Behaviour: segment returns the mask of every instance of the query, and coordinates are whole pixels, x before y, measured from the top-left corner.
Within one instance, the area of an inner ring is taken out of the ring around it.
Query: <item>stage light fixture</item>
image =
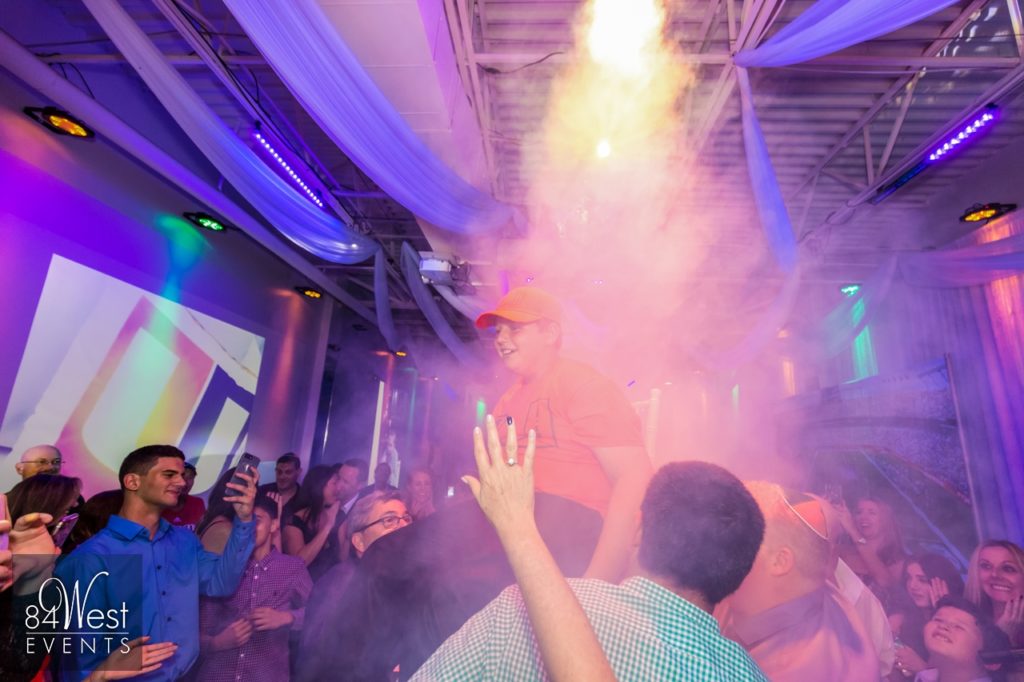
[[[952,134],[941,144],[935,147],[931,153],[892,182],[880,188],[869,201],[874,205],[878,204],[926,169],[932,164],[945,159],[952,153],[963,146],[967,141],[976,137],[980,131],[990,126],[997,119],[997,108],[995,104],[989,104],[985,109],[977,113],[973,119]]]
[[[226,232],[229,226],[210,215],[202,212],[185,212],[182,216],[198,227],[215,232]]]
[[[295,286],[296,291],[308,298],[315,299],[319,299],[323,297],[323,291],[311,286]]]
[[[852,283],[841,286],[839,290],[843,294],[847,296],[853,296],[857,294],[861,288],[861,284]]]
[[[960,222],[981,222],[991,220],[1002,216],[1016,209],[1016,204],[989,203],[984,205],[976,204],[967,210],[960,217]]]
[[[407,357],[408,353],[406,351],[398,350],[400,351],[395,351],[395,356],[402,358]]]
[[[310,200],[320,208],[323,208],[323,203],[319,196],[313,190],[282,156],[259,131],[254,131],[253,135],[263,148],[266,154],[273,158],[284,172],[303,192]],[[358,245],[352,244],[353,249]]]
[[[25,107],[23,110],[28,116],[56,134],[64,135],[82,138],[89,138],[94,137],[94,133],[90,128],[67,112],[51,106],[41,108],[37,107]]]
[[[956,132],[941,145],[935,148],[929,156],[927,160],[934,162],[942,159],[962,145],[995,120],[995,106],[990,104],[987,109],[976,116],[972,121]]]

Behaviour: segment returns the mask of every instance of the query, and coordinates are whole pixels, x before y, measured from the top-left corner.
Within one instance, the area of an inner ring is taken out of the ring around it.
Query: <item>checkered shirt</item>
[[[740,645],[722,636],[717,623],[711,615],[670,591],[644,578],[630,578],[619,586],[595,580],[569,580],[570,584],[587,614],[618,680],[645,682],[656,680],[676,680],[688,682],[766,682],[766,678]],[[501,681],[548,680],[521,595],[517,587],[510,587],[451,636],[412,677],[413,682],[432,680],[451,682],[475,680]]]

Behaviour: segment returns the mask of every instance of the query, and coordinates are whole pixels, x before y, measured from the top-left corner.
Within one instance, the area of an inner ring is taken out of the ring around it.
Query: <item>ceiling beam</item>
[[[1018,57],[959,56],[874,55],[831,55],[790,67],[779,67],[790,70],[813,70],[814,66],[904,69],[936,68],[955,69],[1011,69],[1021,61]],[[504,67],[515,68],[536,62],[543,59],[544,63],[557,64],[573,63],[576,58],[566,53],[557,54],[533,52],[484,52],[473,55],[478,65],[489,67]],[[38,55],[44,62],[72,64],[103,64],[125,62],[121,54],[63,53],[48,53]],[[680,61],[687,64],[720,65],[731,63],[732,55],[722,52],[705,53],[683,53],[679,55]],[[218,58],[230,66],[267,66],[265,61],[260,55],[237,55],[218,53]],[[202,57],[196,54],[165,54],[166,62],[179,67],[199,67],[209,65]]]
[[[806,175],[798,187],[788,198],[792,199],[794,195],[800,191],[837,155],[847,147],[856,134],[880,112],[894,97],[898,95],[915,76],[915,71],[898,78],[858,119],[843,136]],[[974,14],[987,4],[988,0],[973,0],[924,52],[924,57],[934,57],[952,41],[970,22]]]

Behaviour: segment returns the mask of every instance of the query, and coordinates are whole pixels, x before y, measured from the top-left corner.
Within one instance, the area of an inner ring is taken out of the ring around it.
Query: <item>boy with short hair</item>
[[[915,677],[915,682],[989,682],[1003,678],[997,677],[1001,664],[984,664],[980,656],[981,652],[1007,650],[1011,647],[1008,637],[972,603],[963,598],[948,595],[939,601],[935,613],[924,627],[924,644],[929,653],[928,662],[929,668],[922,671]]]
[[[312,588],[312,581],[303,561],[298,557],[283,554],[273,547],[272,538],[279,524],[277,503],[265,496],[260,496],[254,504],[255,532],[254,549],[236,592],[229,597],[201,599],[200,628],[201,655],[197,678],[206,682],[235,682],[239,679],[284,682],[289,681],[289,632],[302,629],[305,605]]]

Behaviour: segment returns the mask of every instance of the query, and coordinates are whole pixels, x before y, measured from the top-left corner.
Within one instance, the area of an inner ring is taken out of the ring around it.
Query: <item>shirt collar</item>
[[[622,583],[623,587],[638,594],[649,610],[649,616],[667,641],[674,642],[683,647],[687,639],[692,642],[692,629],[683,623],[694,625],[698,631],[711,635],[720,636],[719,624],[711,614],[668,589],[646,578],[633,576]]]
[[[826,597],[826,588],[821,588],[751,616],[740,618],[735,613],[731,614],[732,618],[731,629],[748,650],[757,643],[789,627],[812,618],[816,611],[820,613],[824,607],[824,601]]]
[[[140,538],[149,540],[149,532],[146,527],[115,514],[110,517],[107,527],[111,532],[125,540],[131,541]],[[171,528],[171,524],[162,518],[160,518],[157,530],[153,538],[154,542],[162,538]]]

